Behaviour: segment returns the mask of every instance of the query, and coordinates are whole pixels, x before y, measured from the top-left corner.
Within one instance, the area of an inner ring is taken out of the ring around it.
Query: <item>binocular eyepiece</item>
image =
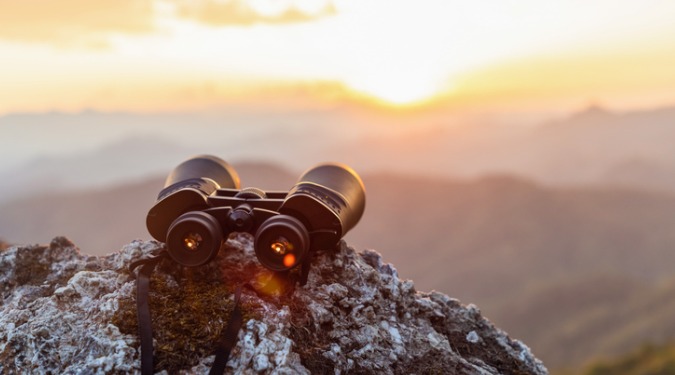
[[[211,155],[199,155],[179,164],[169,175],[162,190],[147,217],[147,228],[152,237],[166,244],[168,253],[174,261],[185,266],[199,266],[207,263],[215,257],[231,232],[246,232],[254,235],[254,245],[256,256],[261,264],[272,271],[286,271],[302,266],[302,285],[306,280],[309,267],[310,252],[316,250],[333,248],[345,234],[357,224],[363,214],[365,206],[365,188],[359,176],[348,166],[336,163],[320,164],[306,171],[288,192],[268,192],[255,188],[240,189],[240,180],[235,170],[223,160]]]

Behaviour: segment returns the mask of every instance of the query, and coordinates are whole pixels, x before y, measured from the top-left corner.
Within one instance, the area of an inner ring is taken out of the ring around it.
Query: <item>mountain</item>
[[[626,355],[609,359],[599,360],[589,364],[583,374],[588,375],[643,375],[647,374],[652,375],[670,375],[675,374],[675,346],[672,342],[664,345],[656,345],[646,344],[634,351]]]
[[[397,257],[403,275],[412,272],[420,274],[426,269],[446,267],[447,272],[427,272],[416,280],[423,285],[448,285],[463,298],[473,294],[498,298],[506,280],[518,280],[519,285],[531,278],[548,280],[567,276],[572,269],[576,275],[601,271],[623,273],[639,279],[652,280],[671,274],[672,268],[667,264],[675,260],[671,245],[675,239],[672,229],[675,222],[675,196],[669,194],[610,188],[564,189],[548,188],[530,181],[510,176],[495,176],[466,181],[437,180],[419,177],[388,175],[365,175],[364,180],[368,194],[367,208],[362,223],[349,234],[353,243],[367,247],[373,240],[367,240],[367,231],[385,232],[390,230],[409,235],[400,239],[382,235],[375,244],[391,250],[385,255]],[[474,285],[461,285],[456,282],[484,269],[491,278]],[[413,249],[424,249],[424,258]],[[407,268],[406,264],[415,264],[415,268]]]
[[[107,144],[93,152],[65,155],[59,158],[41,157],[27,161],[19,166],[0,172],[0,178],[3,182],[0,186],[0,203],[16,199],[82,189],[101,188],[143,178],[149,175],[157,175],[164,169],[167,161],[179,164],[183,159],[197,153],[195,151],[172,142],[154,137],[134,137]]]
[[[529,340],[536,352],[544,354],[551,369],[574,368],[578,374],[579,366],[593,359],[621,356],[646,343],[665,343],[675,339],[675,325],[672,318],[675,313],[675,278],[656,283],[645,283],[623,275],[598,274],[583,276],[540,286],[532,285],[496,311],[502,312],[494,320],[504,327],[510,327],[520,333],[518,337]]]
[[[649,188],[658,188],[672,191],[675,186],[672,176],[675,171],[675,154],[670,140],[675,139],[675,128],[672,124],[675,119],[675,107],[621,113],[609,111],[597,106],[591,106],[585,110],[567,118],[551,122],[536,129],[526,137],[520,140],[521,154],[529,157],[529,172],[523,173],[547,184],[587,184]],[[517,152],[517,147],[513,147],[510,151]]]
[[[62,192],[45,189],[38,193],[0,205],[0,236],[12,241],[23,243],[45,242],[62,232],[66,233],[85,247],[107,252],[114,252],[131,239],[149,238],[145,223],[145,217],[149,208],[155,201],[164,184],[165,177],[157,177],[148,180],[122,185],[115,185],[86,190],[70,192]],[[288,190],[295,182],[293,175],[283,168],[270,164],[249,162],[234,165],[244,185],[273,190]]]
[[[597,355],[621,353],[646,340],[660,341],[675,334],[675,325],[670,320],[669,286],[673,276],[675,232],[675,195],[635,190],[603,188],[554,189],[514,176],[494,176],[471,180],[452,180],[391,174],[367,174],[362,176],[366,187],[366,209],[362,220],[345,238],[356,247],[382,249],[385,260],[396,264],[401,277],[413,279],[420,290],[437,290],[469,303],[479,304],[486,315],[517,338],[525,339],[551,368],[579,364]],[[93,191],[85,191],[19,200],[0,206],[0,237],[15,243],[45,242],[56,233],[64,233],[82,244],[83,249],[98,249],[99,255],[116,251],[132,238],[147,239],[145,216],[163,184],[163,177],[144,182]],[[295,183],[296,175],[270,164],[243,163],[236,165],[244,185],[284,191]]]
[[[137,317],[137,299],[141,298],[141,275],[136,281],[128,266],[141,259],[161,255],[159,243],[136,241],[105,257],[85,256],[64,237],[55,238],[48,246],[11,247],[0,253],[0,344],[0,373],[140,373],[142,355],[152,349],[151,371],[183,374],[206,373],[214,362],[214,345],[222,340],[232,348],[227,368],[236,373],[372,373],[393,374],[428,373],[459,374],[548,374],[547,370],[523,343],[514,340],[483,317],[476,305],[463,306],[458,301],[438,292],[417,292],[413,282],[399,279],[395,268],[373,251],[357,252],[341,241],[332,251],[319,252],[312,259],[312,270],[305,286],[295,288],[291,278],[272,273],[257,263],[251,236],[241,234],[228,239],[225,250],[204,266],[188,269],[180,266],[168,257],[159,258],[151,279],[149,275],[147,300],[150,311],[147,322]],[[141,324],[150,324],[150,348],[140,343],[138,331],[149,327]],[[241,329],[228,322],[239,316]]]
[[[88,112],[70,114],[46,113],[8,115],[0,117],[0,202],[31,194],[45,188],[53,190],[81,189],[121,183],[165,172],[169,167],[194,154],[209,153],[226,157],[231,163],[247,160],[273,162],[299,173],[317,162],[334,160],[344,162],[362,173],[383,171],[440,178],[472,178],[496,174],[522,176],[538,183],[556,187],[607,186],[675,192],[675,152],[670,140],[675,139],[675,106],[641,111],[618,112],[592,106],[578,113],[533,125],[523,125],[527,119],[522,116],[464,116],[447,111],[409,114],[372,113],[341,108],[302,109],[228,108],[212,113],[180,113],[136,114]]]

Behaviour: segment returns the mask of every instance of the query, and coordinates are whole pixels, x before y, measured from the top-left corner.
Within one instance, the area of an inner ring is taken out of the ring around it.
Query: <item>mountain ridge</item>
[[[668,191],[675,192],[675,157],[670,140],[675,137],[675,106],[647,110],[618,112],[594,108],[529,127],[515,120],[507,124],[480,118],[466,119],[437,115],[425,117],[362,116],[329,109],[307,113],[299,111],[255,111],[251,109],[234,109],[220,113],[142,114],[33,114],[0,117],[0,194],[1,200],[29,190],[36,191],[51,178],[69,177],[61,183],[81,189],[94,181],[125,181],[150,173],[160,173],[181,160],[197,153],[224,155],[232,162],[248,160],[271,160],[298,172],[308,167],[305,160],[339,160],[362,172],[370,173],[385,170],[436,177],[473,178],[490,174],[519,175],[550,186],[582,187],[591,185]],[[143,140],[140,146],[110,154],[111,144],[137,143]],[[50,166],[40,173],[40,165],[46,163]],[[47,162],[35,162],[38,155]]]

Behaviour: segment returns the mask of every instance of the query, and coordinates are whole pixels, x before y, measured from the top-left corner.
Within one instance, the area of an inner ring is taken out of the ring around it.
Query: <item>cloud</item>
[[[105,45],[105,36],[111,33],[130,33],[134,34],[146,32],[153,30],[154,14],[153,0],[66,0],[52,1],[30,0],[0,1],[0,39],[24,42],[44,42],[60,44],[90,44],[95,47]]]
[[[106,48],[110,34],[138,34],[156,31],[155,23],[157,18],[163,16],[175,17],[214,26],[248,26],[256,24],[283,24],[307,22],[335,14],[336,10],[331,0],[94,0],[64,0],[54,1],[32,0],[0,1],[0,40],[7,40],[16,42],[47,43],[62,46],[74,46],[92,48]],[[169,13],[161,13],[162,9],[170,9]]]
[[[214,26],[249,26],[257,24],[283,24],[307,22],[335,14],[336,10],[332,3],[328,1],[315,0],[311,2],[301,1],[245,0],[175,0],[178,16],[187,19]],[[312,5],[310,10],[307,5]]]

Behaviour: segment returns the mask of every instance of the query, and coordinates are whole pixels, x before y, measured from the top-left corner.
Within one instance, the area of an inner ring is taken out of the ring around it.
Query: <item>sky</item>
[[[665,106],[675,102],[675,2],[664,0],[413,0],[59,0],[0,0],[0,115],[18,112],[78,112],[86,110],[137,112],[206,111],[229,105],[254,105],[261,102],[305,107],[357,103],[395,109],[439,106],[460,109],[504,109],[509,110],[574,109],[595,101],[616,108],[639,108]]]

